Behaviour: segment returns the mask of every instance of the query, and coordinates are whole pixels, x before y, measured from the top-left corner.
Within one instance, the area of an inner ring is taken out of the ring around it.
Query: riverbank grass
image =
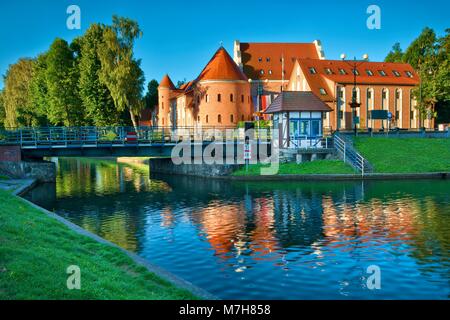
[[[421,173],[444,172],[450,172],[450,139],[412,138],[378,138],[356,137],[354,143],[356,148],[374,167],[375,172],[382,173]]]
[[[9,299],[151,299],[159,300],[168,299],[196,299],[193,295],[187,291],[176,287],[152,273],[145,268],[136,264],[124,253],[118,249],[95,241],[87,237],[80,235],[44,213],[6,191],[0,190],[0,265],[0,300]],[[67,285],[67,268],[72,265],[79,266],[81,271],[81,290],[68,290]]]
[[[293,162],[285,163],[281,163],[279,168],[278,175],[300,175],[323,174],[356,174],[355,170],[350,166],[342,161],[338,160],[318,160],[316,161],[306,162],[299,164]],[[254,176],[261,175],[261,169],[270,167],[266,164],[255,164],[249,166],[248,171],[246,170],[245,166],[236,171],[231,175],[235,176]]]

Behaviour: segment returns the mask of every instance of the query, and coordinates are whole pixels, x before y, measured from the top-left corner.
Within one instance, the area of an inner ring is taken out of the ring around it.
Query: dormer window
[[[333,71],[329,68],[325,68],[325,73],[328,75],[332,75],[333,73]]]
[[[383,70],[378,70],[378,72],[381,76],[385,77],[387,75],[385,71]]]
[[[263,75],[264,75],[264,70],[260,70],[260,74]]]
[[[408,71],[407,71],[404,73],[408,76],[406,77],[413,78],[413,76],[412,72]]]
[[[400,77],[401,75],[398,71],[394,70],[393,69],[393,73],[396,77]]]
[[[357,76],[359,76],[359,71],[355,69],[352,69],[352,73]]]
[[[326,95],[327,93],[327,92],[324,88],[320,88],[319,90],[321,94],[322,95]]]
[[[368,76],[373,76],[373,72],[371,70],[367,69],[366,72]]]
[[[344,69],[340,68],[339,71],[340,74],[342,75],[346,75],[347,73]]]
[[[310,74],[316,74],[317,72],[315,68],[314,67],[310,67],[309,70]]]

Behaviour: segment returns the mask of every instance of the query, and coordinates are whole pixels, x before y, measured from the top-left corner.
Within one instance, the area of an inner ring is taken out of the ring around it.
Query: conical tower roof
[[[159,87],[162,87],[171,89],[175,89],[175,86],[169,76],[166,74],[161,81],[159,85]]]
[[[247,81],[247,78],[224,48],[220,47],[198,77],[196,81],[215,80],[240,80]]]

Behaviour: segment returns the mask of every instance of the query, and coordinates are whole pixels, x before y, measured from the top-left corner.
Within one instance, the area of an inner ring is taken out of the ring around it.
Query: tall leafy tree
[[[385,59],[385,62],[402,62],[403,60],[403,56],[404,54],[401,48],[400,43],[396,43],[388,54]]]
[[[80,46],[79,69],[80,73],[79,84],[79,93],[85,109],[86,117],[86,122],[98,126],[116,125],[120,124],[120,118],[118,114],[115,110],[115,105],[107,85],[100,80],[101,64],[99,53],[99,49],[103,42],[104,27],[99,24],[92,24],[86,32],[80,39]]]
[[[4,127],[5,115],[5,109],[3,101],[3,90],[0,90],[0,128],[2,128]]]
[[[73,52],[66,41],[61,39],[56,39],[51,46],[46,58],[47,62],[46,79],[48,91],[48,100],[49,104],[48,111],[48,118],[51,124],[56,125],[74,126],[83,124],[83,111],[81,107],[81,102],[79,97],[77,84],[79,75],[75,57]]]
[[[146,96],[145,97],[145,104],[147,109],[153,110],[156,105],[157,107],[159,98],[158,97],[158,88],[159,84],[157,80],[153,79],[148,83]]]
[[[33,60],[29,59],[20,59],[17,63],[10,65],[4,78],[4,84],[3,101],[5,112],[5,127],[9,127],[12,128],[22,126],[29,126],[32,124],[33,114],[33,108],[30,97],[30,87],[32,76]]]
[[[35,126],[48,126],[50,123],[47,116],[49,109],[49,99],[47,81],[46,75],[47,69],[47,54],[42,54],[37,57],[33,66],[32,74],[32,78],[30,86],[30,96],[34,110],[35,114],[32,125]]]
[[[116,16],[113,16],[113,25],[105,27],[103,37],[103,42],[98,51],[101,64],[100,79],[105,83],[111,94],[117,111],[128,110],[133,126],[137,127],[138,123],[137,117],[143,105],[142,93],[145,79],[143,72],[140,67],[140,60],[134,59],[133,49],[135,41],[141,37],[142,33],[137,22],[129,19]]]

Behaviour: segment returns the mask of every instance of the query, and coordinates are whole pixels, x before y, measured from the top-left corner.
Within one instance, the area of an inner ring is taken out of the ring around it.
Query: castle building
[[[223,47],[220,47],[196,79],[176,88],[168,75],[164,76],[159,86],[159,103],[154,123],[163,127],[236,127],[239,122],[271,118],[264,112],[282,91],[311,91],[333,110],[329,113],[324,113],[323,126],[324,132],[331,130],[351,130],[355,122],[360,129],[375,128],[419,128],[419,116],[412,90],[420,84],[420,78],[409,64],[360,61],[355,71],[351,61],[327,60],[319,40],[310,43],[247,43],[235,41],[233,59]],[[371,110],[385,110],[389,112],[390,118],[384,121],[371,119]],[[354,91],[360,106],[355,112],[350,106]],[[424,126],[432,128],[433,120],[424,120]],[[353,87],[356,77],[356,88]]]
[[[288,90],[295,91],[311,91],[329,105],[333,110],[324,121],[324,126],[332,130],[350,130],[354,127],[353,118],[355,114],[359,121],[356,126],[363,129],[372,128],[376,129],[383,128],[419,128],[419,118],[416,101],[413,96],[412,91],[420,82],[420,78],[411,66],[405,63],[363,62],[358,62],[355,70],[352,62],[336,60],[297,59],[290,75]],[[375,120],[371,119],[371,110],[385,110],[393,116],[389,121]],[[354,91],[360,107],[353,110],[350,106]],[[431,120],[425,120],[425,127],[432,126]],[[356,87],[353,85],[356,78]]]
[[[247,77],[239,68],[225,49],[220,47],[209,62],[196,79],[185,84],[179,88],[175,87],[168,75],[163,78],[159,86],[159,103],[157,121],[159,126],[182,127],[194,127],[200,125],[204,127],[236,127],[239,121],[253,121],[252,103],[250,91],[250,84]]]

